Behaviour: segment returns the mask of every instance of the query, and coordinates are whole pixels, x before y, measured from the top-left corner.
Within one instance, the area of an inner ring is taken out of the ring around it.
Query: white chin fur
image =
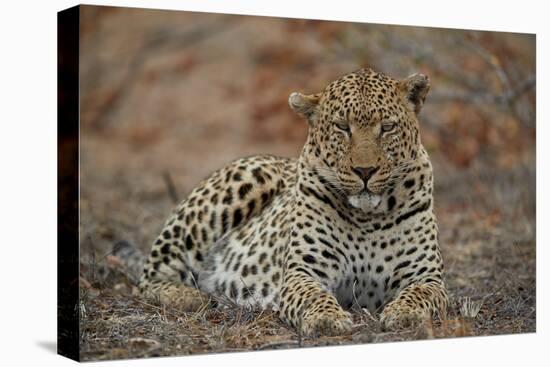
[[[377,208],[381,201],[381,195],[369,194],[365,193],[365,194],[349,196],[348,199],[349,204],[354,207],[365,211],[375,209]]]

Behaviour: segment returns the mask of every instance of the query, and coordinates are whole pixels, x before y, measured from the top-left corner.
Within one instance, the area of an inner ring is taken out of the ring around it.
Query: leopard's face
[[[419,128],[416,116],[422,105],[429,88],[428,78],[422,75],[416,74],[404,80],[397,80],[368,69],[363,69],[345,76],[328,85],[322,93],[313,95],[291,94],[289,101],[293,109],[307,117],[310,127],[305,153],[309,162],[323,179],[345,197],[351,206],[368,211],[376,211],[380,204],[385,193],[399,181],[408,167],[417,157],[420,147]]]

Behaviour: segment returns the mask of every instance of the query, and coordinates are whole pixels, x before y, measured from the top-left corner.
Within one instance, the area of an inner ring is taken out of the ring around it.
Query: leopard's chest
[[[356,305],[367,309],[371,312],[378,312],[383,305],[395,297],[398,292],[406,285],[408,269],[416,267],[409,259],[416,254],[420,254],[422,250],[417,244],[420,237],[418,233],[422,227],[418,225],[417,221],[410,221],[400,226],[396,226],[390,230],[376,231],[363,238],[361,236],[348,246],[347,253],[347,264],[345,273],[335,286],[334,292],[339,302],[345,307]]]
[[[370,246],[358,245],[359,249],[353,249],[348,255],[348,265],[345,273],[342,279],[336,285],[334,292],[339,302],[345,307],[350,307],[354,305],[366,308],[373,312],[382,306],[391,295],[388,288],[392,281],[392,274],[391,269],[387,262],[389,257],[393,257],[391,248],[387,248],[382,251],[377,251],[373,250],[372,245],[373,241]],[[378,242],[375,247],[380,247]]]

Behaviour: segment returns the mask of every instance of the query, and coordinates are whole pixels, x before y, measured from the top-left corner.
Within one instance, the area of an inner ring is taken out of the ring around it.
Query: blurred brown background
[[[469,335],[535,331],[535,35],[244,16],[85,6],[81,8],[80,88],[81,136],[80,176],[81,218],[81,262],[88,265],[104,260],[114,240],[128,239],[146,252],[174,205],[168,186],[171,181],[180,200],[204,177],[235,158],[258,153],[297,157],[306,135],[306,123],[291,112],[286,101],[292,91],[317,92],[338,76],[365,66],[401,79],[416,71],[430,75],[432,87],[420,116],[422,139],[434,162],[436,190],[435,199],[449,288],[454,301],[456,314],[460,314],[462,296],[472,297],[481,307]],[[82,336],[91,353],[101,345],[98,332],[91,327]],[[105,286],[94,273],[82,273],[88,287],[104,292]]]

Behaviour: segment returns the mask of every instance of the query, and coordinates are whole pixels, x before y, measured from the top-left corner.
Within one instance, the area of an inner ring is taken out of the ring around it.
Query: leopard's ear
[[[306,95],[298,92],[294,92],[290,94],[288,101],[291,108],[297,113],[305,117],[310,120],[317,110],[317,109],[321,95],[321,93]]]
[[[430,88],[430,82],[428,76],[421,74],[416,73],[401,81],[400,89],[403,93],[406,102],[409,108],[417,114],[419,113],[423,105]]]

